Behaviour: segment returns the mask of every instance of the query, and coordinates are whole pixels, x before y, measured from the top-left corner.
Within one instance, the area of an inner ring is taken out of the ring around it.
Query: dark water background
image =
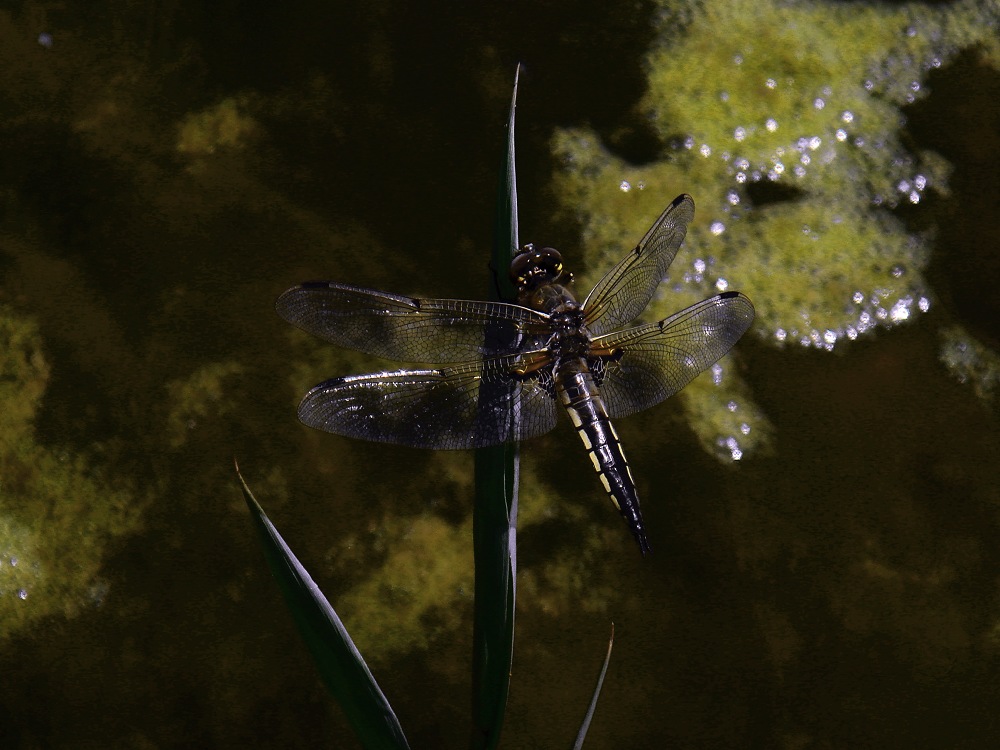
[[[0,747],[351,747],[348,730],[313,673],[253,541],[229,467],[237,454],[249,480],[275,490],[271,516],[331,597],[359,576],[329,561],[331,535],[371,525],[400,498],[433,481],[424,453],[350,443],[309,432],[295,423],[291,364],[316,348],[291,338],[271,307],[281,290],[305,278],[330,278],[404,293],[467,297],[483,293],[502,131],[515,62],[526,63],[519,103],[518,156],[522,238],[570,247],[576,227],[550,218],[548,139],[554,127],[589,124],[630,161],[653,160],[659,149],[641,126],[642,56],[652,37],[647,4],[223,3],[122,4],[24,5],[5,17],[7,113],[1,126],[4,209],[0,300],[37,321],[52,375],[35,425],[40,444],[87,460],[94,472],[141,499],[142,526],[106,548],[101,575],[105,592],[75,616],[46,616],[0,641]],[[621,548],[594,562],[594,586],[612,587],[599,607],[542,607],[530,595],[520,611],[505,745],[517,748],[566,746],[583,714],[612,618],[618,635],[615,656],[587,747],[994,747],[1000,686],[1000,543],[997,480],[1000,440],[995,407],[952,378],[938,360],[937,327],[959,321],[990,345],[998,345],[998,78],[966,58],[931,78],[932,95],[909,112],[912,141],[954,161],[953,194],[924,202],[943,225],[928,275],[941,303],[916,322],[842,348],[838,354],[772,348],[752,337],[739,346],[740,368],[776,428],[773,452],[728,469],[703,452],[670,403],[618,425],[640,483],[656,554],[642,562],[620,527]],[[376,673],[415,747],[460,747],[468,734],[469,612],[456,629],[437,629],[424,647],[376,663]],[[242,148],[186,158],[175,151],[179,121],[240,94],[261,127]],[[214,362],[239,362],[215,413],[192,422],[182,441],[168,440],[173,383]],[[565,428],[526,452],[532,468],[570,499],[598,496],[576,439]],[[573,537],[554,524],[522,535],[520,565],[538,575],[573,550]],[[594,525],[621,523],[600,502],[592,502]],[[440,500],[445,516],[463,518],[465,498]],[[330,502],[331,488],[344,488],[347,500]]]

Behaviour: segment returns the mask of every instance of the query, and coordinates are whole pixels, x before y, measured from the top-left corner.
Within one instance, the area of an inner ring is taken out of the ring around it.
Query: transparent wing
[[[592,350],[599,352],[598,381],[610,417],[619,418],[650,407],[671,396],[726,354],[749,328],[754,318],[754,309],[750,300],[739,292],[728,292],[703,301],[656,323],[635,327],[597,338],[592,343]]]
[[[427,370],[409,370],[336,378],[316,386],[306,394],[298,409],[299,419],[308,426],[353,438],[431,449],[459,449],[483,447],[535,437],[551,430],[556,423],[556,404],[551,385],[551,368],[540,367],[549,361],[548,351],[539,350]],[[517,376],[510,374],[522,367],[534,368],[531,375]]]
[[[516,305],[498,302],[409,298],[384,292],[330,282],[311,282],[286,290],[276,302],[276,310],[285,320],[310,333],[339,346],[398,361],[430,363],[447,363],[462,362],[509,349],[514,332],[543,333],[549,318],[546,314]],[[501,329],[508,331],[507,341],[495,339]]]
[[[583,305],[586,315],[586,323],[592,335],[598,336],[624,326],[634,320],[648,304],[674,258],[694,214],[694,200],[686,194],[677,197],[664,211],[633,250],[602,278],[590,293]]]

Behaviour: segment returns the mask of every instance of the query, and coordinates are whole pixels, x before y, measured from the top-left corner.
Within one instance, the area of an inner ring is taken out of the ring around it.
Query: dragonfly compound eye
[[[544,283],[556,280],[563,273],[563,265],[561,254],[553,248],[547,247],[539,248],[530,243],[522,247],[511,263],[510,272],[510,278],[519,287],[525,287],[532,288]]]

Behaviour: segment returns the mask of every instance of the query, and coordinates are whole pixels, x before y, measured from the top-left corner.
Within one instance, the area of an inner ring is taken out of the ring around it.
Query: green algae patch
[[[430,510],[408,515],[391,510],[362,529],[334,529],[336,540],[324,555],[325,565],[313,574],[355,581],[335,596],[335,605],[359,648],[372,663],[385,663],[404,654],[440,648],[443,640],[450,640],[471,622],[473,587],[472,551],[470,542],[472,515],[452,521]],[[543,536],[556,523],[573,545],[554,545],[543,567],[518,570],[519,611],[542,612],[549,616],[574,612],[606,612],[619,594],[619,582],[604,565],[609,556],[629,551],[629,532],[597,483],[585,496],[565,497],[529,461],[522,463],[522,485],[518,529],[519,539]],[[455,451],[428,452],[428,475],[414,476],[413,493],[435,509],[447,495],[469,496],[472,480],[469,457]]]
[[[462,624],[471,616],[473,572],[469,539],[471,535],[471,517],[456,526],[436,516],[424,515],[416,518],[387,517],[380,524],[380,532],[389,543],[383,565],[337,601],[337,605],[362,651],[376,659],[384,659],[414,650],[426,650],[444,635],[458,632]]]
[[[188,115],[179,126],[177,145],[177,151],[193,157],[210,155],[222,150],[239,150],[245,147],[260,130],[259,126],[248,112],[248,101],[244,98],[226,98],[215,105],[202,111]]]
[[[51,615],[73,616],[86,606],[99,606],[109,587],[99,574],[108,545],[117,537],[132,533],[138,528],[140,504],[128,490],[114,486],[91,473],[83,458],[52,450],[36,442],[33,423],[50,377],[50,368],[42,351],[39,332],[35,324],[0,306],[0,633],[7,638]]]
[[[227,382],[245,374],[246,368],[240,363],[231,361],[209,363],[196,370],[185,379],[173,381],[167,385],[170,408],[166,423],[166,438],[171,449],[177,449],[187,443],[189,433],[201,422],[215,420],[238,411],[237,402],[232,390],[226,388]]]
[[[753,400],[750,390],[746,383],[732,372],[732,358],[727,356],[706,373],[692,381],[682,392],[685,412],[691,424],[700,426],[696,433],[703,449],[724,461],[740,461],[747,451],[759,451],[768,445],[773,433],[771,425],[765,414]]]
[[[959,382],[969,383],[978,397],[986,401],[994,401],[1000,386],[1000,355],[974,338],[962,326],[949,326],[941,331],[940,335],[942,343],[940,354],[941,360]]]
[[[931,308],[934,296],[923,275],[934,235],[912,233],[888,210],[903,205],[917,207],[931,190],[945,194],[951,166],[939,155],[903,145],[904,107],[926,94],[926,76],[965,50],[976,49],[985,65],[998,60],[998,9],[995,4],[961,2],[937,9],[917,4],[894,7],[859,4],[716,2],[664,7],[658,41],[648,56],[648,89],[642,105],[664,146],[660,160],[638,167],[614,156],[593,132],[584,129],[560,130],[553,137],[553,149],[561,164],[554,192],[582,226],[586,264],[594,275],[611,264],[638,239],[665,204],[680,192],[692,193],[699,208],[662,293],[649,308],[648,318],[661,318],[718,291],[739,290],[751,297],[757,310],[755,334],[773,344],[806,346],[829,351],[872,331],[908,322]],[[728,400],[717,396],[715,408],[700,400],[708,375],[680,393],[693,427],[706,447],[722,445],[739,436],[719,431]],[[742,437],[741,450],[762,447],[769,426],[762,420]],[[744,411],[760,415],[749,402]]]

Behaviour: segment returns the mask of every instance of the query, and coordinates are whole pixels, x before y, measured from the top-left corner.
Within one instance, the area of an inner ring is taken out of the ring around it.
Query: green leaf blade
[[[614,637],[614,624],[612,623],[606,654],[601,670],[598,677],[592,697],[573,746],[573,750],[582,750],[583,744],[591,723],[603,685],[610,662],[613,647]]]
[[[280,588],[297,627],[319,670],[321,678],[342,708],[357,737],[367,750],[408,750],[408,744],[396,716],[336,612],[267,517],[237,469],[242,491],[261,541],[268,565]]]
[[[470,748],[494,748],[498,746],[509,689],[510,670],[512,661],[516,578],[516,530],[519,466],[519,449],[516,443],[477,450],[475,455],[476,495],[474,509],[473,538],[475,565],[475,600],[473,646],[473,727]],[[496,290],[503,301],[513,301],[517,294],[505,271],[518,247],[517,204],[514,135],[516,97],[520,66],[518,66],[507,126],[507,136],[498,189],[492,265],[497,275]]]

